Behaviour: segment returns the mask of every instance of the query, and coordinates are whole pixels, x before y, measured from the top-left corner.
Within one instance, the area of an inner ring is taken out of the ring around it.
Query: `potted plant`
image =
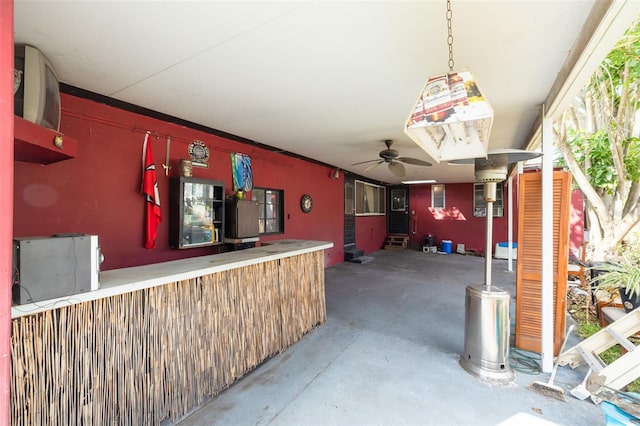
[[[640,262],[636,257],[625,254],[615,262],[600,263],[597,267],[599,273],[593,280],[597,290],[618,291],[626,313],[640,306]]]

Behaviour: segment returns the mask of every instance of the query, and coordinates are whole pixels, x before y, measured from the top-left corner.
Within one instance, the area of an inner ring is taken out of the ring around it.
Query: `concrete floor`
[[[527,424],[604,425],[605,420],[600,408],[589,401],[581,401],[569,395],[569,389],[581,382],[587,369],[560,367],[554,383],[565,388],[568,401],[564,402],[544,396],[527,388],[532,381],[548,381],[547,375],[516,371],[516,382],[506,387],[483,383],[463,370],[458,363],[464,344],[465,289],[467,285],[484,283],[484,258],[471,256],[430,254],[414,251],[382,251],[371,254],[376,259],[369,264],[342,263],[326,270],[327,322],[308,333],[301,341],[266,362],[181,422],[179,426],[228,425],[521,425]],[[513,306],[515,297],[515,272],[507,272],[507,260],[493,260],[493,284],[511,293]],[[572,334],[567,349],[578,339]]]

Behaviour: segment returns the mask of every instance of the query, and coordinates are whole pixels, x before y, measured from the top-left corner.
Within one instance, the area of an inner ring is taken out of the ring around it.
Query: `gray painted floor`
[[[327,322],[308,333],[301,341],[266,362],[181,422],[180,426],[217,425],[522,425],[528,424],[601,425],[606,423],[600,408],[589,401],[581,401],[569,395],[569,389],[581,382],[587,369],[560,367],[554,383],[565,388],[568,401],[564,402],[541,395],[527,388],[532,381],[548,381],[548,375],[516,372],[516,383],[506,387],[486,384],[473,377],[458,365],[459,355],[464,349],[465,290],[467,285],[484,283],[484,258],[471,256],[430,254],[414,251],[379,251],[372,254],[375,260],[367,264],[343,263],[326,270]],[[507,272],[507,260],[493,260],[493,284],[511,293],[513,306],[515,297],[515,272]],[[576,344],[577,338],[573,334],[566,347]]]

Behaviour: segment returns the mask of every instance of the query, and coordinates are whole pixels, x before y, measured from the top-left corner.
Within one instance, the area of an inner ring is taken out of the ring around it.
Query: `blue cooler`
[[[452,252],[452,241],[450,240],[442,240],[441,243],[441,251],[447,254],[451,254]]]
[[[624,411],[612,403],[606,402],[608,401],[603,401],[600,405],[602,410],[605,415],[605,426],[629,426],[638,424],[640,421],[638,418]],[[630,392],[628,393],[634,397],[640,397],[640,394]],[[628,402],[633,402],[630,398]]]

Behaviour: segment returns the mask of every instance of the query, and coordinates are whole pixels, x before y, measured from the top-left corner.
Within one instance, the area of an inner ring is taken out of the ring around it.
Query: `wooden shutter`
[[[553,246],[542,248],[542,173],[527,173],[520,175],[518,230],[518,251],[516,293],[516,320],[515,347],[541,354],[542,346],[542,293],[541,289],[542,275],[542,249],[553,249],[553,268],[554,356],[558,355],[561,344],[565,336],[565,320],[570,204],[571,176],[569,172],[553,172]]]

